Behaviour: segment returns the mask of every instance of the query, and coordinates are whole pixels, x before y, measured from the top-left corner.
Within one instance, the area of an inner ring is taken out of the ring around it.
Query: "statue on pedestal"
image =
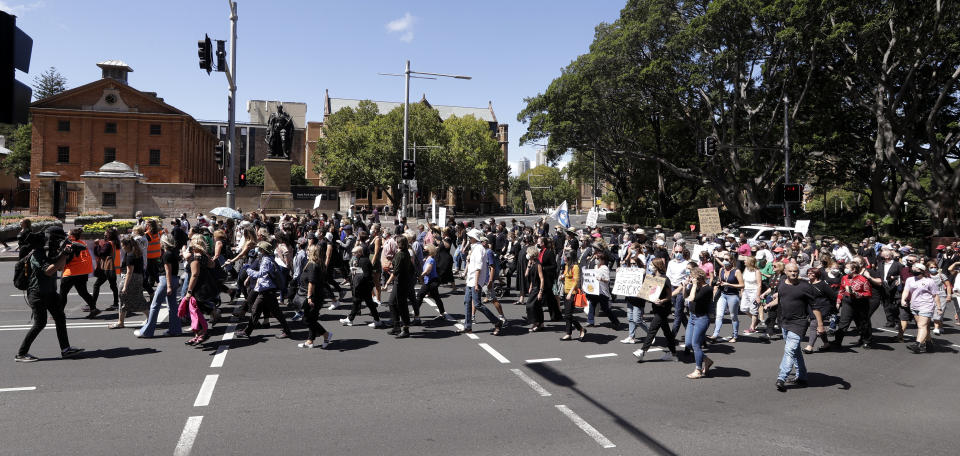
[[[271,113],[268,122],[268,126],[265,140],[268,145],[269,153],[269,157],[289,159],[291,154],[294,126],[291,116],[283,110],[282,105],[278,105],[276,113]]]

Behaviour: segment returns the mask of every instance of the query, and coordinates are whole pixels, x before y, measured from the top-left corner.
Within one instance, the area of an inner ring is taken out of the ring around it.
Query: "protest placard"
[[[659,299],[665,285],[665,277],[646,276],[643,281],[642,285],[637,296],[652,302],[655,302]]]
[[[714,235],[723,231],[719,216],[718,208],[714,207],[702,208],[698,209],[698,213],[700,224],[700,232],[703,234]]]
[[[643,283],[645,272],[644,268],[620,268],[617,271],[612,292],[615,295],[621,296],[638,297],[640,289]]]
[[[598,273],[598,269],[584,269],[582,272],[582,288],[585,293],[591,295],[600,295]]]
[[[589,211],[585,222],[586,226],[593,228],[597,226],[597,224],[599,213],[595,207]]]

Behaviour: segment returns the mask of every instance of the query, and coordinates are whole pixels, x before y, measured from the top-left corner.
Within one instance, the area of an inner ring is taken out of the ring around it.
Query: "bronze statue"
[[[265,140],[268,145],[270,157],[290,158],[294,128],[291,116],[283,110],[282,105],[277,105],[277,113],[271,113],[268,122],[268,126]]]

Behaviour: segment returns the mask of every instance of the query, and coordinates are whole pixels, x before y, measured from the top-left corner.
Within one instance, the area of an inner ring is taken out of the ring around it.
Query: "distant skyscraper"
[[[530,161],[526,158],[525,157],[523,158],[517,162],[517,169],[518,173],[517,174],[518,176],[523,174],[530,170]]]
[[[548,164],[546,158],[545,153],[545,149],[540,149],[542,150],[537,151],[536,157],[535,166],[540,166]]]

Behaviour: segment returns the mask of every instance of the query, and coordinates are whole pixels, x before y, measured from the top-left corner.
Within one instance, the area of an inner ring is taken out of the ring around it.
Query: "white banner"
[[[612,294],[620,296],[638,297],[644,280],[645,272],[644,268],[621,268],[617,270]]]
[[[582,288],[585,293],[589,295],[600,295],[600,287],[597,269],[584,269],[582,272]]]
[[[592,228],[597,226],[598,216],[599,216],[599,212],[595,206],[588,213],[585,224],[587,226]]]
[[[317,209],[320,205],[322,200],[322,195],[317,195],[314,202],[313,209]]]
[[[441,206],[438,210],[438,224],[442,226],[446,225],[446,220],[447,216],[446,215],[447,209],[445,206]]]
[[[431,197],[431,223],[436,224],[437,224],[437,211],[436,202],[435,198]]]
[[[797,220],[795,226],[795,231],[802,234],[803,236],[807,236],[807,232],[809,231],[810,220]]]

